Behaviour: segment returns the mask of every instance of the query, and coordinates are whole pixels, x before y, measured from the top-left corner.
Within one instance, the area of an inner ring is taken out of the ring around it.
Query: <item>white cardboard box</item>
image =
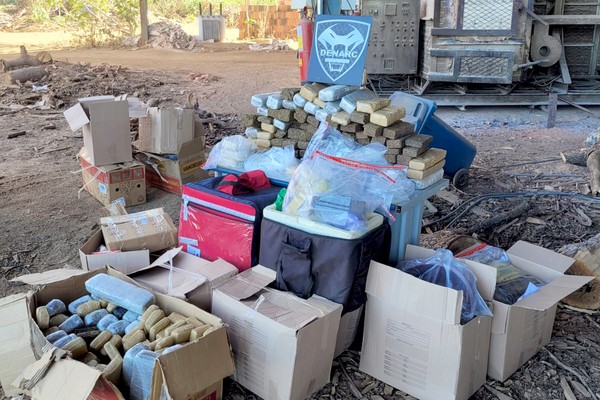
[[[167,251],[150,265],[129,276],[140,284],[156,292],[165,294],[185,300],[204,310],[210,311],[211,305],[211,299],[213,288],[237,274],[238,270],[235,266],[221,259],[210,261],[202,259],[181,251],[183,247],[179,247]]]
[[[159,154],[178,154],[185,143],[191,141],[196,138],[204,138],[204,130],[201,123],[196,124],[194,110],[181,108],[158,108],[154,107],[147,110],[148,116],[140,119],[139,132],[139,141],[137,145],[141,151]],[[204,140],[202,140],[202,147],[204,147]]]
[[[492,326],[488,373],[491,378],[501,381],[505,380],[549,342],[551,338],[557,303],[561,300],[593,279],[593,277],[577,276],[564,274],[574,262],[574,259],[523,241],[519,241],[510,248],[507,253],[513,265],[543,281],[547,284],[536,292],[519,301],[512,305],[507,305],[494,300],[493,304],[494,314]],[[470,265],[478,264],[470,261],[465,261]]]
[[[266,289],[267,285],[275,279],[275,272],[259,265],[234,277],[213,291],[212,312],[228,324],[236,368],[234,379],[243,386],[266,400],[284,399],[303,400],[329,382],[342,306],[317,296],[304,300],[289,293]]]
[[[485,384],[489,350],[491,323],[492,318],[488,316],[477,317],[464,325],[460,324],[463,296],[462,292],[423,281],[400,270],[372,261],[367,280],[367,301],[365,313],[365,327],[360,365],[360,370],[396,388],[423,400],[466,399]],[[485,266],[469,266],[478,278],[478,290],[486,301],[492,300],[496,282],[496,273]],[[405,259],[428,258],[431,254],[430,250],[408,245]]]
[[[114,252],[106,251],[108,252],[94,254],[100,246],[104,244],[104,237],[101,229],[98,229],[86,243],[79,249],[79,253],[82,269],[86,271],[93,271],[104,267],[108,265],[120,272],[127,275],[146,267],[150,264],[150,252],[147,250],[123,251]]]
[[[338,357],[340,354],[349,349],[356,339],[357,338],[360,322],[364,309],[364,305],[359,308],[351,312],[342,315],[337,337],[334,357]]]

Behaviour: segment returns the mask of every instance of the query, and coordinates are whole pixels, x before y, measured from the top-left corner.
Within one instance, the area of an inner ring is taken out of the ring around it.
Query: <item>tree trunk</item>
[[[18,58],[11,60],[0,60],[0,72],[6,72],[10,70],[18,67],[29,66],[38,66],[43,63],[35,57],[28,54],[25,46],[21,46],[20,56]]]
[[[587,161],[586,165],[590,171],[591,177],[591,186],[592,196],[594,196],[600,192],[600,150],[595,150],[587,157]]]
[[[48,74],[46,70],[43,66],[39,66],[35,67],[29,67],[7,72],[5,72],[4,80],[6,84],[14,84],[18,82],[23,83],[29,81],[33,82],[37,81],[41,79]]]

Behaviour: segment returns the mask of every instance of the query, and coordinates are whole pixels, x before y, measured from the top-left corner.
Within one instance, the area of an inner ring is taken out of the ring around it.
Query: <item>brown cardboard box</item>
[[[139,270],[131,276],[136,282],[156,292],[165,294],[185,300],[202,309],[210,311],[212,291],[214,287],[237,274],[238,270],[235,266],[221,259],[210,261],[199,258],[184,252],[179,247],[166,252],[150,265]]]
[[[574,259],[523,241],[519,241],[506,251],[512,264],[523,271],[538,278],[547,284],[535,292],[511,305],[504,304],[493,300],[494,315],[492,324],[488,374],[493,379],[504,381],[533,356],[544,346],[550,342],[553,328],[556,308],[558,302],[593,279],[593,277],[564,275],[574,262]],[[482,267],[493,268],[482,264],[465,261]]]
[[[176,160],[150,153],[142,152],[136,154],[136,159],[144,163],[146,167],[147,184],[172,193],[181,194],[181,186],[187,183],[206,179],[210,177],[208,171],[203,170],[202,167],[206,159],[205,152],[204,138],[198,138],[184,144],[180,151]]]
[[[212,312],[228,324],[233,351],[235,355],[236,371],[233,378],[258,396],[267,399],[280,399],[303,400],[329,382],[329,377],[332,364],[342,306],[317,296],[304,300],[289,293],[264,288],[275,279],[275,271],[258,265],[235,276],[213,291]]]
[[[145,168],[142,163],[135,161],[98,167],[93,165],[87,150],[84,146],[79,153],[80,164],[82,168],[83,188],[104,205],[108,205],[119,198],[124,198],[126,206],[130,206],[142,204],[146,202],[146,193]]]
[[[154,209],[127,215],[106,217],[101,218],[100,222],[106,246],[110,250],[128,251],[146,249],[152,252],[170,248],[177,245],[177,229],[174,225],[170,216],[164,212],[162,208]]]
[[[492,317],[480,315],[464,325],[460,324],[463,296],[462,292],[423,281],[398,269],[372,261],[369,271],[366,288],[367,296],[364,336],[360,364],[360,370],[396,388],[423,400],[465,400],[479,389],[486,381]],[[488,268],[468,265],[477,277],[478,288],[484,300],[491,301],[495,290],[496,273]],[[406,250],[406,259],[418,259],[430,257],[433,251],[409,245]]]
[[[139,120],[139,141],[136,146],[142,151],[158,154],[179,154],[185,143],[192,141],[194,139],[202,139],[204,148],[204,130],[202,124],[195,121],[195,114],[193,109],[175,108],[169,109],[155,108],[148,108],[148,116]]]
[[[146,249],[130,251],[109,251],[101,253],[95,253],[101,245],[105,245],[104,237],[100,228],[92,236],[79,250],[79,253],[82,269],[86,271],[92,271],[103,268],[104,266],[109,265],[120,272],[127,275],[134,272],[147,267],[150,263],[150,252]]]
[[[99,273],[105,273],[134,284],[132,280],[109,267],[91,272],[76,270],[54,270],[39,274],[32,274],[22,278],[28,283],[45,285],[27,294],[15,295],[0,299],[0,318],[3,322],[0,328],[0,382],[7,396],[26,393],[34,399],[45,400],[57,399],[66,400],[86,400],[101,375],[100,371],[74,360],[57,357],[56,349],[50,346],[32,317],[37,306],[43,305],[56,297],[67,303],[87,293],[84,284],[87,279]],[[222,379],[233,372],[234,366],[226,328],[220,319],[184,301],[160,294],[155,294],[156,303],[167,312],[177,312],[187,316],[193,316],[213,326],[215,330],[202,338],[186,345],[181,349],[160,356],[154,366],[151,398],[160,399],[162,390],[166,390],[174,400],[183,399],[222,399]],[[23,390],[26,385],[30,390]]]
[[[364,309],[364,305],[357,309],[341,316],[335,348],[334,357],[338,357],[340,354],[349,349],[356,339],[359,332],[360,322]]]
[[[79,99],[78,103],[63,113],[72,131],[83,130],[84,147],[88,150],[89,160],[94,166],[102,166],[132,161],[131,140],[129,126],[129,104],[127,100],[116,99],[112,96],[97,96]]]

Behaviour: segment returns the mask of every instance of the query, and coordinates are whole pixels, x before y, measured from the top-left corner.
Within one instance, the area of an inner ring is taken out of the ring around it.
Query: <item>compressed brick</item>
[[[369,139],[369,137],[366,133],[365,131],[360,131],[356,132],[356,138],[359,139]]]
[[[386,143],[386,145],[388,148],[395,149],[402,149],[404,146],[404,139],[400,138],[402,139],[388,139]]]
[[[402,107],[393,106],[389,106],[371,114],[370,122],[383,127],[388,127],[406,116],[406,110]]]
[[[362,139],[357,138],[356,140],[359,144],[366,145],[370,143],[370,139],[368,138],[360,138]]]
[[[270,124],[262,123],[261,125],[261,129],[264,131],[272,133],[274,133],[278,130],[277,129],[274,125]]]
[[[341,131],[344,132],[351,133],[355,133],[362,129],[362,125],[360,125],[356,123],[351,123],[347,125],[341,127]]]
[[[385,137],[381,136],[376,136],[371,138],[371,143],[381,143],[385,145],[385,144],[387,140]]]
[[[307,149],[308,145],[309,145],[309,141],[299,141],[297,145],[299,149],[303,150]]]
[[[257,133],[257,139],[270,140],[274,137],[274,132],[260,131]]]
[[[290,145],[294,147],[294,148],[296,147],[298,142],[297,140],[289,139],[283,139],[283,147]]]
[[[409,168],[407,172],[407,177],[411,179],[415,179],[420,180],[424,179],[431,175],[435,173],[444,167],[445,163],[445,160],[442,160],[431,167],[423,171],[415,170]]]
[[[269,139],[255,139],[255,142],[257,146],[263,148],[267,148],[271,147],[271,140]]]
[[[404,155],[411,156],[409,157],[415,158],[424,153],[427,149],[427,148],[404,147],[402,153]]]
[[[300,95],[306,99],[311,102],[316,98],[318,97],[318,92],[324,88],[326,86],[318,83],[313,83],[311,84],[305,85],[301,88],[300,93]]]
[[[370,137],[381,136],[383,132],[383,127],[370,123],[368,123],[364,125],[364,130],[366,134]]]
[[[397,155],[391,155],[385,154],[385,156],[386,160],[390,163],[395,164],[396,162]]]
[[[393,148],[389,148],[388,146],[388,149],[385,154],[388,155],[392,155],[396,156],[400,154],[401,154],[401,149]],[[388,141],[389,143],[389,140]],[[395,164],[395,161],[394,162]]]
[[[358,112],[360,111],[355,111],[350,114],[350,118],[351,122],[353,122],[364,125],[364,124],[369,123],[370,119],[370,115],[368,113]]]
[[[321,100],[317,97],[312,102],[319,107],[323,109],[326,107],[326,102]]]
[[[305,131],[303,129],[293,128],[289,128],[287,132],[287,137],[290,139],[295,139],[297,140],[300,136],[301,133]]]
[[[369,100],[361,100],[357,101],[356,106],[356,111],[367,113],[371,114],[390,105],[390,99],[380,98]]]
[[[287,135],[287,131],[286,131],[279,129],[274,133],[275,138],[285,138]]]
[[[408,136],[414,134],[414,125],[403,121],[399,121],[393,124],[388,127],[384,128],[383,132],[383,136],[389,139],[396,139]]]
[[[413,135],[409,137],[405,140],[405,146],[409,147],[420,148],[427,146],[433,141],[433,137],[430,135],[420,134],[416,134],[418,135]]]
[[[284,122],[291,122],[294,112],[293,110],[283,109],[278,109],[280,110],[276,110],[274,118]]]
[[[409,156],[407,155],[401,154],[397,156],[397,164],[404,165],[408,166],[410,162],[414,157]]]
[[[280,96],[285,100],[292,101],[295,94],[299,93],[300,92],[300,88],[285,88],[281,90],[281,92]]]
[[[305,111],[302,109],[297,109],[294,113],[294,118],[297,122],[301,123],[305,123],[309,114]]]
[[[275,109],[268,108],[267,111],[268,117],[271,118],[276,118],[277,112],[279,110]]]
[[[262,124],[263,123],[272,124],[273,120],[274,119],[270,117],[260,116],[258,118],[257,116],[257,121]],[[257,126],[260,127],[260,126],[261,125]]]
[[[313,134],[317,131],[318,128],[310,124],[306,123],[304,124],[302,124],[301,127],[302,129],[308,132],[312,135]]]
[[[303,130],[298,139],[300,140],[298,141],[308,142],[310,141],[314,133],[313,133],[306,131]]]
[[[410,161],[409,167],[414,170],[425,170],[433,166],[445,158],[447,151],[443,149],[431,148],[420,156]]]
[[[350,114],[344,111],[340,111],[332,116],[331,120],[336,123],[340,124],[341,125],[346,125],[350,123]]]
[[[274,147],[283,147],[285,139],[275,138],[273,139],[271,139],[271,146]]]
[[[340,130],[338,129],[342,126],[341,125],[332,121],[329,124],[330,127],[336,130]]]
[[[260,125],[258,121],[258,115],[254,114],[247,114],[242,116],[241,122],[243,127],[247,128],[248,127],[259,127]]]
[[[307,119],[307,123],[308,123],[313,126],[318,128],[319,124],[320,126],[320,121],[317,120],[314,116],[310,115],[308,115]]]

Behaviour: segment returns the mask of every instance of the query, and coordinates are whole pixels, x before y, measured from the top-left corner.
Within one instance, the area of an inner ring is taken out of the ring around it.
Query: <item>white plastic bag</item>
[[[252,154],[256,152],[257,148],[256,144],[252,141],[240,135],[234,135],[236,136],[225,137],[213,147],[206,162],[203,167],[205,169],[210,169],[218,167],[228,168],[236,170],[243,170],[244,161]]]
[[[290,145],[283,148],[281,147],[274,147],[268,150],[255,153],[248,158],[244,163],[244,171],[261,170],[270,178],[286,181],[289,181],[299,164],[299,160],[295,158],[295,154],[294,147]]]

